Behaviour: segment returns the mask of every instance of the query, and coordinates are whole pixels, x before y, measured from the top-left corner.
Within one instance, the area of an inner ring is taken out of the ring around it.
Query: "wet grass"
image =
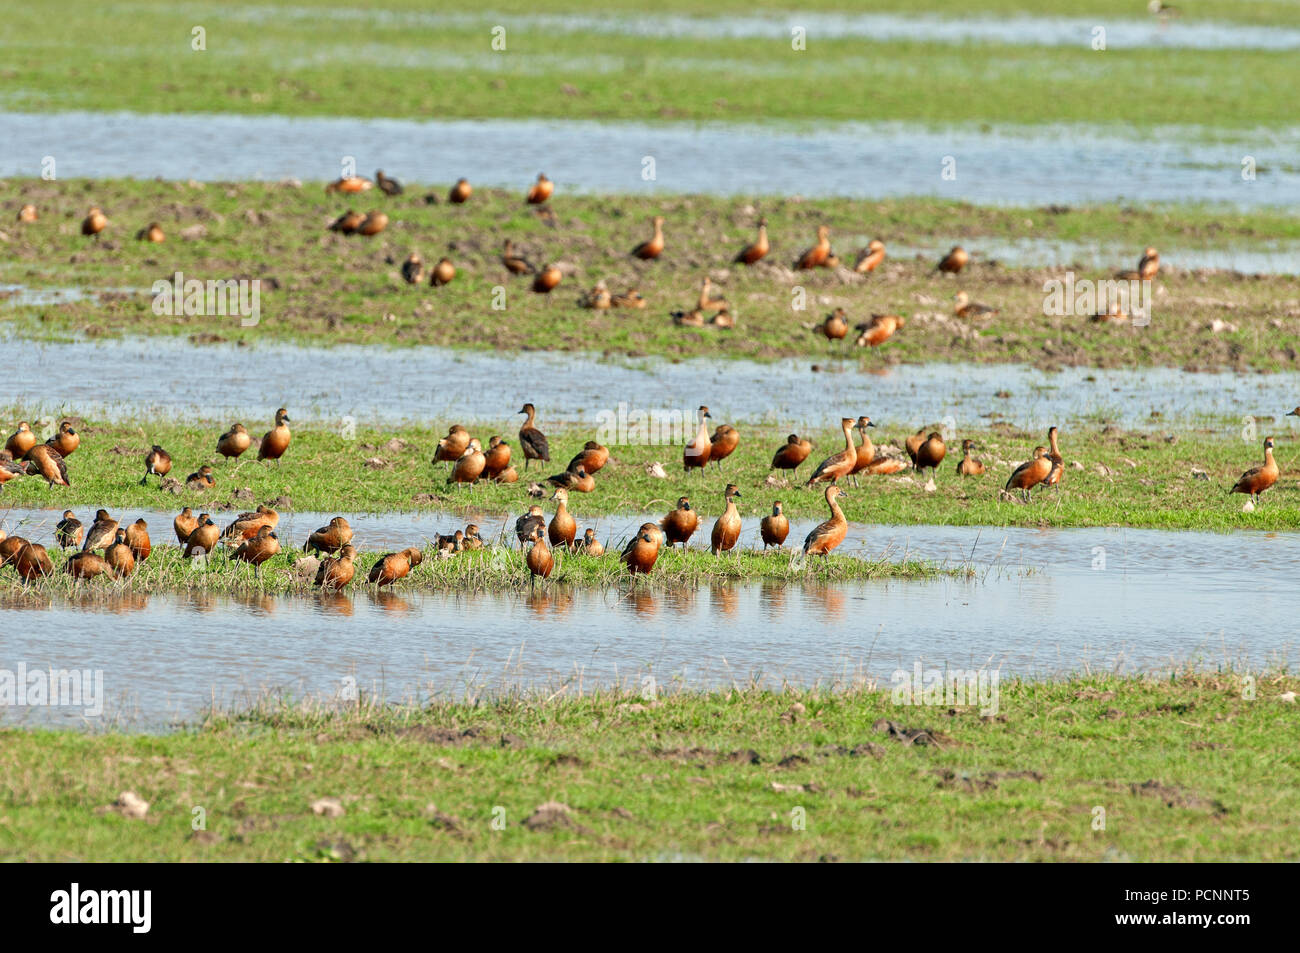
[[[1158,428],[1133,432],[1103,425],[1064,430],[1060,439],[1067,469],[1059,490],[1041,490],[1028,505],[999,494],[1011,472],[1045,436],[1000,424],[956,433],[932,493],[914,472],[864,478],[840,501],[850,522],[905,525],[1120,526],[1199,530],[1300,528],[1300,491],[1291,417],[1259,415],[1254,439],[1246,440],[1240,422],[1178,435]],[[552,513],[554,504],[527,496],[529,482],[560,471],[593,432],[546,424],[554,461],[548,470],[535,466],[514,485],[447,486],[447,464],[431,464],[436,441],[454,421],[393,431],[361,426],[352,437],[341,437],[334,422],[295,418],[293,442],[280,464],[257,463],[249,453],[241,463],[214,463],[216,487],[209,491],[163,491],[155,478],[139,487],[145,451],[155,442],[170,450],[179,479],[213,459],[216,439],[230,422],[196,425],[151,421],[117,424],[73,418],[83,442],[68,461],[72,487],[50,487],[40,478],[21,477],[0,488],[0,506],[52,509],[39,541],[49,541],[58,512],[69,506],[88,525],[97,507],[208,511],[224,526],[229,511],[244,511],[264,502],[283,510],[350,514],[438,509],[449,513],[446,534],[474,520],[490,533],[537,501]],[[806,434],[816,445],[799,478],[768,470],[772,455],[785,440],[785,428],[740,426],[741,445],[720,467],[685,475],[679,446],[615,446],[593,493],[571,493],[570,507],[581,528],[600,516],[640,514],[655,521],[687,494],[702,515],[696,545],[705,543],[729,481],[743,491],[737,507],[751,529],[779,498],[789,518],[822,520],[828,515],[821,488],[804,489],[801,485],[818,461],[844,447],[842,435],[823,430]],[[1278,439],[1276,455],[1284,475],[1253,512],[1242,512],[1244,497],[1225,494],[1243,471],[1262,462],[1261,440],[1269,434]],[[962,438],[976,439],[988,471],[982,478],[959,478],[955,472]],[[896,446],[928,421],[892,422],[882,415],[872,435],[877,447]],[[506,418],[496,427],[470,427],[481,439],[502,432],[517,450],[516,421]],[[4,413],[7,434],[25,413],[16,407]],[[156,542],[171,538],[169,525],[150,527]],[[646,471],[653,462],[663,462],[665,478]],[[5,520],[5,530],[24,532]]]
[[[1300,239],[1300,223],[1278,211],[1185,207],[986,208],[934,200],[873,201],[772,199],[757,204],[698,196],[602,197],[571,195],[563,183],[555,200],[556,228],[549,228],[513,193],[479,189],[467,206],[427,205],[423,187],[392,200],[372,193],[352,201],[326,195],[318,182],[306,186],[15,180],[0,212],[11,223],[21,202],[34,202],[43,218],[32,226],[11,225],[0,281],[38,288],[71,286],[97,292],[88,299],[53,304],[0,306],[0,321],[26,337],[180,334],[194,341],[421,344],[500,351],[543,348],[631,356],[844,359],[867,369],[898,361],[1026,362],[1047,368],[1074,365],[1295,370],[1300,352],[1300,302],[1294,277],[1188,270],[1178,253],[1203,248],[1262,251]],[[1116,248],[1113,268],[1074,267],[1076,278],[1108,279],[1115,268],[1133,268],[1142,248],[1153,243],[1164,252],[1148,327],[1093,323],[1084,315],[1045,315],[1046,281],[1063,278],[1067,268],[1003,267],[980,244],[1011,239],[1096,242]],[[237,317],[156,315],[148,290],[178,271],[192,279],[260,278],[260,324],[244,328]],[[930,249],[894,257],[865,279],[845,271],[792,272],[788,266],[811,241],[819,223],[831,226],[833,247],[849,264],[872,237],[894,248]],[[832,346],[814,329],[833,306],[844,306],[853,324],[883,312],[902,314],[909,322],[880,349],[854,348],[851,337]],[[738,319],[733,330],[677,328],[668,313],[693,306],[705,274],[711,274]],[[532,294],[527,279],[509,277],[498,257],[507,236],[535,263],[562,262],[574,271],[551,296]],[[405,285],[399,265],[413,249],[430,263],[447,254],[460,269],[455,281],[441,288]],[[636,285],[650,302],[644,311],[596,311],[579,308],[578,295],[600,279],[616,292]],[[345,238],[325,228],[349,206],[386,209],[392,224],[375,239]],[[760,214],[768,218],[774,251],[755,269],[735,269],[730,258],[749,241]],[[647,235],[646,217],[667,215],[667,251],[658,263],[637,263],[626,252]],[[933,263],[958,240],[974,254],[974,263],[957,279],[936,276]],[[1000,313],[974,324],[951,314],[953,294],[960,289]],[[113,223],[99,242],[83,239],[77,227],[90,204],[102,205]],[[134,231],[156,219],[170,238],[163,246],[133,241]],[[187,241],[179,233],[201,225],[205,237]]]
[[[1292,51],[1139,49],[1094,52],[1085,33],[1076,47],[888,42],[810,31],[806,51],[793,51],[789,37],[729,38],[703,24],[698,33],[660,37],[556,26],[545,17],[574,14],[606,27],[614,14],[645,14],[630,0],[609,0],[596,8],[570,2],[501,2],[487,11],[438,17],[414,0],[295,4],[287,9],[262,2],[224,5],[220,12],[199,4],[136,3],[126,17],[118,9],[78,0],[65,10],[81,27],[75,35],[49,34],[37,9],[12,11],[0,92],[9,108],[37,111],[73,109],[427,118],[540,117],[658,120],[889,120],[1027,123],[1111,119],[1137,125],[1190,124],[1245,129],[1283,122],[1300,67]],[[1293,6],[1220,3],[1198,4],[1190,19],[1284,25],[1300,22]],[[1103,0],[1057,5],[1051,15],[1148,21],[1141,4]],[[676,0],[671,9],[687,14],[753,16],[755,6]],[[1025,0],[1002,0],[979,9],[983,16],[1045,13]],[[863,11],[864,4],[797,4],[799,12]],[[942,0],[925,8],[946,16],[971,16],[970,8]],[[896,1],[864,6],[908,15],[922,11]],[[208,32],[205,51],[191,50],[191,30],[199,24]],[[493,26],[506,28],[506,51],[492,50]],[[758,6],[788,14],[795,4],[770,2]]]
[[[998,685],[996,715],[973,705],[904,705],[867,686],[775,692],[740,686],[720,692],[583,693],[571,682],[539,694],[492,694],[474,686],[464,698],[407,707],[305,703],[269,698],[247,710],[215,712],[200,726],[159,736],[10,729],[0,731],[2,858],[13,860],[383,861],[388,860],[768,860],[1295,861],[1300,853],[1291,825],[1300,808],[1299,759],[1287,743],[1295,711],[1278,696],[1300,687],[1294,676],[1182,672],[1158,678],[1087,675],[1042,682],[1005,681]],[[114,806],[128,790],[149,804],[146,819],[130,819]],[[909,745],[877,727],[882,719],[929,735]]]

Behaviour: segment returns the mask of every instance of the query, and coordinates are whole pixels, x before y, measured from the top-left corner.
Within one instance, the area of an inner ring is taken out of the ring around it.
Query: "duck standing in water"
[[[686,549],[690,538],[698,528],[699,520],[698,512],[693,509],[688,497],[683,496],[679,498],[676,508],[663,517],[659,524],[667,543],[671,547],[679,543]]]
[[[765,550],[770,546],[782,547],[789,532],[789,522],[783,511],[783,505],[781,501],[774,501],[771,513],[763,518],[760,524],[760,534]]]
[[[825,499],[831,511],[831,517],[812,530],[805,539],[803,551],[806,555],[815,555],[826,556],[843,542],[847,532],[847,521],[837,501],[844,493],[838,486],[833,485],[826,488]]]
[[[1271,436],[1264,440],[1264,465],[1246,470],[1228,492],[1248,494],[1252,503],[1256,502],[1259,496],[1273,486],[1279,479],[1280,469],[1275,461],[1273,453],[1274,440]]]
[[[742,521],[734,500],[742,495],[734,484],[728,484],[724,492],[725,510],[715,523],[711,535],[711,553],[716,556],[724,551],[729,551],[735,547],[742,529]]]
[[[530,592],[534,590],[537,578],[540,577],[544,580],[549,577],[554,567],[554,557],[544,538],[540,528],[534,528],[530,537],[532,545],[528,552],[525,560],[530,576]]]

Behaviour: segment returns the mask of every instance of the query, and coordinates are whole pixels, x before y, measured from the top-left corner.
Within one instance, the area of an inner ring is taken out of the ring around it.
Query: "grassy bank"
[[[78,0],[61,8],[81,27],[74,35],[51,35],[37,9],[12,11],[0,92],[10,108],[38,111],[79,109],[426,118],[540,117],[720,120],[886,119],[943,122],[1096,122],[1100,113],[1137,125],[1184,123],[1240,129],[1277,124],[1285,115],[1300,69],[1291,51],[1168,49],[1092,51],[1090,30],[1071,46],[956,44],[917,39],[880,42],[864,36],[840,37],[833,21],[823,27],[817,13],[893,12],[909,18],[922,11],[902,3],[763,3],[779,29],[761,37],[733,36],[709,17],[753,17],[755,5],[676,2],[674,11],[701,17],[698,28],[660,36],[654,17],[648,34],[624,17],[645,18],[637,4],[616,0],[593,7],[561,0],[493,3],[491,10],[434,13],[412,0],[355,3],[227,4],[218,11],[200,4],[135,3],[124,17],[120,8]],[[1237,22],[1280,26],[1300,24],[1294,6],[1202,3],[1169,30],[1175,38],[1181,22]],[[1153,23],[1139,3],[1108,1],[1057,5],[1049,13],[1107,25],[1119,20]],[[977,11],[982,17],[1043,16],[1044,8],[1018,0],[1000,0]],[[796,23],[809,16],[806,51],[794,52],[785,22]],[[971,9],[945,0],[925,7],[942,17],[971,17]],[[190,48],[195,26],[205,29],[205,50]],[[506,49],[493,50],[493,28],[505,28]]]
[[[1137,861],[1296,860],[1300,855],[1291,827],[1300,807],[1300,759],[1284,744],[1295,710],[1277,696],[1299,687],[1295,677],[1185,674],[1161,679],[1090,676],[1051,682],[1005,681],[997,686],[997,714],[982,718],[979,707],[895,705],[888,690],[684,693],[653,699],[627,694],[532,696],[394,710],[361,703],[343,708],[266,703],[250,711],[213,715],[203,727],[159,736],[1,730],[0,857],[13,860],[260,860],[264,861],[503,860],[1132,860]],[[126,791],[148,803],[145,818],[131,818],[116,804]]]
[[[1041,491],[1030,504],[1001,498],[999,492],[1014,467],[1025,460],[1045,436],[1003,426],[958,431],[931,493],[916,474],[865,477],[840,500],[850,522],[910,525],[1126,526],[1177,529],[1282,529],[1300,527],[1300,494],[1289,417],[1259,417],[1257,440],[1243,440],[1239,425],[1179,436],[1102,427],[1063,430],[1061,444],[1067,470],[1059,491]],[[0,488],[0,506],[73,509],[87,526],[98,507],[209,511],[223,524],[228,510],[244,511],[266,501],[279,509],[343,514],[431,509],[448,511],[447,533],[480,516],[520,515],[535,501],[552,513],[554,503],[527,497],[528,478],[511,485],[484,484],[458,489],[446,485],[447,464],[430,464],[436,442],[452,421],[395,431],[362,427],[345,439],[331,425],[295,417],[293,443],[280,464],[257,463],[250,452],[241,463],[215,463],[216,486],[210,490],[162,491],[156,478],[139,487],[145,451],[155,442],[170,450],[179,479],[213,459],[216,440],[229,422],[195,425],[150,421],[129,425],[75,419],[83,444],[68,460],[72,487],[49,487],[42,478],[20,477]],[[844,447],[842,435],[824,430],[808,433],[816,448],[792,484],[786,471],[769,471],[772,455],[785,441],[787,429],[740,426],[741,445],[719,469],[683,474],[680,446],[615,446],[591,493],[570,493],[570,508],[581,526],[595,516],[637,513],[656,520],[688,494],[701,514],[700,542],[706,541],[727,483],[734,482],[743,491],[737,507],[751,529],[779,498],[791,519],[824,519],[827,513],[821,489],[801,488],[815,463]],[[1225,494],[1243,471],[1262,462],[1262,438],[1270,433],[1278,439],[1277,458],[1284,475],[1254,512],[1242,513],[1243,497]],[[532,480],[558,472],[593,434],[580,428],[547,426],[554,461],[549,469],[532,468]],[[989,472],[979,478],[959,478],[955,472],[961,438],[976,439]],[[872,435],[877,445],[902,447],[905,437],[927,422],[893,423],[882,417]],[[497,427],[471,427],[482,440],[503,432],[518,452],[515,421],[505,417]],[[170,537],[170,524],[151,527],[156,541]],[[667,477],[650,476],[646,466],[661,461]],[[3,416],[7,422],[25,418],[19,407]]]
[[[1186,270],[1177,249],[1263,250],[1300,239],[1300,224],[1280,212],[1188,207],[983,208],[934,200],[867,201],[774,199],[753,204],[699,196],[599,197],[570,195],[565,183],[552,201],[557,227],[549,228],[513,193],[480,189],[467,206],[427,205],[422,188],[392,199],[372,192],[353,200],[325,195],[319,182],[303,186],[15,180],[0,212],[10,222],[0,281],[36,288],[74,287],[95,293],[64,303],[0,306],[0,320],[26,336],[187,335],[197,342],[286,340],[307,343],[425,344],[499,351],[542,348],[624,355],[702,356],[757,359],[841,357],[868,367],[896,361],[1024,362],[1044,366],[1163,366],[1294,371],[1300,351],[1300,304],[1293,276]],[[990,256],[980,243],[1019,239],[1095,243],[1115,249],[1112,267],[1073,269],[1078,279],[1109,279],[1114,269],[1134,267],[1142,248],[1153,243],[1164,252],[1147,327],[1091,322],[1086,315],[1047,315],[1045,282],[1063,278],[1067,268],[1007,267]],[[260,278],[260,323],[242,328],[238,317],[155,315],[149,290],[178,271],[199,281]],[[849,265],[870,239],[880,237],[895,252],[869,277],[834,271],[794,272],[789,268],[823,223],[832,229],[832,246]],[[909,322],[880,349],[854,348],[854,336],[830,346],[816,328],[836,305],[856,324],[874,313],[902,314]],[[693,307],[706,273],[738,317],[734,330],[677,327],[668,313]],[[499,258],[505,238],[537,265],[557,261],[573,272],[549,297],[529,292],[530,279],[509,276]],[[440,288],[406,285],[398,271],[411,250],[431,264],[446,254],[460,269],[453,283]],[[616,293],[635,285],[649,302],[644,310],[598,311],[578,307],[578,296],[602,279]],[[387,210],[391,224],[376,238],[344,237],[325,229],[347,207]],[[750,241],[760,215],[768,220],[774,250],[755,268],[736,268],[730,259]],[[667,250],[657,263],[636,262],[627,251],[648,236],[648,216],[666,216]],[[934,263],[957,241],[975,257],[959,278],[936,276]],[[954,317],[952,298],[959,289],[1000,313],[979,322]],[[79,223],[92,203],[104,208],[112,224],[97,242],[79,235]],[[163,245],[136,242],[133,234],[155,220],[169,237]],[[11,222],[24,201],[37,205],[41,220],[24,226]],[[202,228],[201,238],[181,238],[191,228]]]

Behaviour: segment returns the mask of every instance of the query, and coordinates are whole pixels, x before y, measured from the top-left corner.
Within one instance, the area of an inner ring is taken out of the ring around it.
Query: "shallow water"
[[[0,155],[0,175],[39,176],[42,156],[56,155],[60,177],[119,177],[218,180],[335,179],[343,156],[353,156],[362,170],[380,167],[408,182],[449,182],[468,172],[476,184],[522,189],[542,169],[564,190],[648,194],[654,192],[874,197],[925,195],[989,204],[1097,203],[1114,200],[1227,202],[1243,206],[1279,206],[1300,203],[1300,169],[1292,161],[1300,146],[1300,127],[1208,137],[1200,128],[1134,130],[1120,125],[932,128],[908,123],[851,123],[808,127],[509,120],[433,121],[217,115],[156,115],[84,113],[0,113],[8,148]],[[1255,182],[1241,181],[1241,159],[1253,155],[1260,171]],[[947,181],[940,176],[945,156],[956,158],[956,178]],[[656,158],[656,179],[642,179],[642,159]]]
[[[0,332],[0,343],[20,349],[24,359],[9,366],[9,394],[22,396],[24,412],[75,413],[115,420],[153,418],[262,421],[275,407],[287,405],[297,427],[339,429],[346,421],[395,425],[415,421],[445,426],[451,420],[509,428],[515,409],[528,399],[539,406],[542,426],[565,422],[593,428],[625,411],[678,410],[690,430],[697,406],[706,402],[717,419],[797,429],[826,428],[845,414],[867,414],[889,429],[945,420],[954,428],[977,428],[999,418],[1034,430],[1080,422],[1112,421],[1124,427],[1175,430],[1239,419],[1245,413],[1267,418],[1294,406],[1300,387],[1300,372],[1270,374],[1191,373],[1169,368],[1116,369],[1068,368],[1051,374],[1023,365],[898,364],[861,372],[856,364],[822,361],[823,371],[814,373],[808,360],[772,362],[645,359],[616,364],[578,353],[529,352],[510,355],[419,347],[397,350],[346,345],[320,349],[268,343],[245,347],[226,344],[196,346],[181,338],[37,342],[15,339]],[[150,366],[149,377],[117,377],[111,398],[100,383],[104,366]],[[441,388],[437,382],[449,380],[529,381],[517,388]],[[391,387],[396,365],[415,388]],[[204,361],[220,373],[194,375],[194,361]],[[59,401],[45,398],[56,380]]]
[[[998,668],[1002,675],[1046,676],[1081,670],[1157,671],[1198,658],[1210,664],[1297,664],[1295,625],[1300,595],[1279,568],[1300,559],[1300,533],[1199,534],[1115,529],[1062,530],[855,526],[844,550],[975,565],[975,579],[858,583],[829,587],[755,583],[678,592],[567,591],[557,585],[536,596],[356,592],[334,597],[113,596],[79,600],[9,599],[0,604],[0,667],[102,669],[107,716],[131,727],[153,729],[175,719],[190,719],[209,702],[237,703],[270,688],[332,698],[351,683],[392,700],[454,697],[510,687],[623,685],[638,689],[647,675],[663,686],[723,686],[747,681],[844,684],[922,667]],[[411,543],[428,530],[456,525],[451,518],[390,516],[358,519],[354,527],[363,547]],[[0,714],[9,721],[104,724],[68,708],[25,708]],[[326,514],[285,514],[282,525],[293,539],[322,523]],[[630,516],[597,522],[614,537],[641,520]],[[26,530],[44,539],[54,515],[48,524]],[[147,513],[166,526],[171,517]]]

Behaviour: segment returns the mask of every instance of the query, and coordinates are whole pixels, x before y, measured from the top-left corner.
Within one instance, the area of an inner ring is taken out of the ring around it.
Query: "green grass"
[[[680,692],[651,699],[620,692],[577,695],[570,684],[540,695],[436,701],[422,708],[297,704],[269,699],[247,711],[215,713],[201,726],[157,736],[12,729],[0,731],[0,857],[12,860],[384,861],[389,860],[768,860],[1295,861],[1300,855],[1292,824],[1300,809],[1300,756],[1286,743],[1295,710],[1277,697],[1298,687],[1294,676],[1188,672],[1155,679],[1091,675],[1046,682],[1002,681],[997,714],[983,718],[976,706],[908,706],[893,703],[888,689]],[[905,744],[872,727],[880,719],[931,732],[936,744]],[[128,790],[149,803],[147,820],[128,819],[112,806]],[[335,799],[342,816],[315,814],[312,804]],[[539,819],[536,808],[554,800],[570,808]]]
[[[1040,492],[1029,505],[999,497],[1009,472],[1045,440],[1042,435],[1003,426],[959,432],[949,446],[966,437],[976,440],[990,472],[980,478],[959,478],[954,471],[960,452],[951,448],[931,494],[914,475],[864,478],[841,502],[851,522],[910,525],[1122,526],[1196,530],[1281,529],[1300,527],[1300,490],[1288,418],[1258,419],[1258,440],[1243,441],[1239,424],[1166,439],[1165,434],[1096,427],[1063,430],[1060,440],[1067,470],[1060,490]],[[327,423],[295,419],[293,442],[280,464],[257,463],[249,453],[241,463],[215,463],[216,487],[208,492],[160,490],[157,479],[139,487],[145,451],[155,442],[167,448],[175,460],[173,475],[181,478],[212,458],[216,440],[229,422],[196,425],[145,420],[129,425],[75,419],[83,443],[68,460],[72,487],[48,487],[43,479],[23,476],[0,488],[0,503],[8,507],[73,508],[86,525],[97,507],[209,511],[222,523],[224,510],[247,510],[286,495],[294,510],[344,514],[433,509],[450,513],[444,532],[500,514],[522,514],[532,502],[551,503],[527,498],[528,479],[512,485],[483,484],[459,489],[446,486],[446,464],[430,464],[436,441],[453,421],[392,431],[362,426],[347,440]],[[614,446],[591,494],[571,493],[570,508],[580,524],[602,514],[641,514],[656,520],[688,494],[702,515],[697,544],[706,539],[728,481],[742,489],[738,507],[750,527],[780,498],[790,518],[825,519],[827,511],[821,490],[800,487],[816,462],[843,447],[841,434],[822,430],[808,434],[816,448],[792,486],[787,474],[768,471],[773,452],[785,441],[786,429],[742,426],[740,448],[718,469],[684,475],[679,446]],[[1262,462],[1262,437],[1271,434],[1278,439],[1277,458],[1285,474],[1253,513],[1242,513],[1243,497],[1224,494],[1243,471]],[[529,471],[533,479],[559,472],[593,433],[571,427],[548,426],[552,452],[551,468]],[[897,445],[926,421],[890,423],[883,416],[872,437],[878,446]],[[503,432],[517,453],[516,422],[506,418],[494,427],[471,427],[481,439]],[[170,539],[170,521],[151,528],[155,541]],[[664,463],[667,479],[646,474],[647,463]],[[15,407],[0,419],[17,422],[26,412]],[[368,470],[363,461],[379,458],[385,466]],[[383,447],[394,436],[405,446]],[[1207,478],[1197,479],[1192,468],[1203,469]]]
[[[41,9],[9,10],[0,96],[9,108],[36,111],[77,109],[431,118],[554,118],[734,120],[891,120],[1024,123],[1111,120],[1140,125],[1191,124],[1240,129],[1284,123],[1300,64],[1292,52],[1147,49],[1093,52],[1085,34],[1077,47],[882,42],[810,32],[806,51],[793,52],[789,38],[728,38],[703,25],[697,35],[650,37],[582,29],[563,31],[535,17],[570,12],[608,23],[614,14],[645,12],[630,0],[608,0],[596,8],[571,2],[503,2],[449,21],[429,20],[428,6],[406,0],[376,3],[234,4],[93,3],[77,0],[61,8],[77,31],[49,31]],[[1286,26],[1300,24],[1295,5],[1220,3],[1197,4],[1188,22],[1221,21]],[[1143,5],[1123,0],[1053,6],[1051,15],[1147,21]],[[772,11],[922,11],[896,1],[870,4],[769,2],[757,6]],[[671,8],[686,14],[752,16],[756,5],[675,0]],[[1001,0],[980,7],[982,16],[1043,15],[1043,7],[1020,0]],[[949,17],[971,16],[970,6],[943,0],[925,8]],[[191,30],[198,24],[207,30],[206,51],[190,50]],[[493,52],[491,28],[507,28],[507,50]]]
[[[1207,248],[1262,250],[1300,241],[1300,222],[1278,210],[1236,211],[1210,207],[987,208],[932,200],[873,201],[770,199],[757,204],[698,196],[574,196],[563,185],[553,200],[558,226],[549,229],[523,205],[520,194],[480,189],[467,206],[427,205],[419,188],[393,200],[372,193],[353,201],[325,195],[319,182],[299,188],[273,185],[14,180],[0,212],[11,223],[21,202],[36,203],[42,218],[30,226],[11,225],[0,281],[36,287],[76,287],[99,293],[85,300],[37,306],[0,306],[0,319],[23,336],[39,337],[167,334],[209,340],[445,346],[499,351],[540,348],[635,356],[844,359],[869,368],[896,361],[1024,362],[1040,365],[1223,367],[1245,370],[1295,370],[1300,350],[1295,276],[1189,272],[1178,253]],[[1133,268],[1143,246],[1155,243],[1164,253],[1147,328],[1091,323],[1086,316],[1045,316],[1045,282],[1063,277],[1066,268],[1009,268],[992,261],[982,242],[1015,239],[1093,242],[1116,249],[1110,269],[1076,269],[1077,278],[1109,278],[1114,268]],[[262,279],[260,324],[245,329],[236,317],[155,315],[148,290],[177,271],[201,280],[253,277]],[[833,247],[849,264],[870,238],[879,237],[896,251],[870,278],[788,270],[822,222],[831,226]],[[814,328],[832,306],[843,306],[854,324],[882,311],[902,314],[910,323],[879,349],[855,348],[850,338],[831,347]],[[704,274],[712,273],[738,317],[734,330],[677,328],[668,312],[693,306]],[[507,236],[534,262],[565,262],[576,270],[550,297],[530,293],[528,280],[508,276],[498,257]],[[430,262],[448,254],[460,271],[444,288],[410,287],[400,279],[399,265],[413,249]],[[375,239],[344,238],[325,229],[348,206],[386,209],[392,224]],[[577,307],[577,297],[600,279],[616,292],[637,285],[650,304],[642,311],[593,311]],[[667,251],[658,263],[635,263],[626,252],[647,235],[646,219],[657,212],[667,216]],[[767,262],[751,269],[733,268],[730,258],[752,239],[758,215],[767,216],[774,246]],[[959,288],[1001,312],[976,327],[952,317],[952,297]],[[933,264],[957,240],[976,257],[959,280],[935,276]],[[99,242],[80,237],[78,225],[91,203],[104,207],[112,224]],[[156,219],[170,238],[162,246],[136,242],[133,233]],[[179,233],[194,224],[206,227],[206,238],[186,242]],[[1208,331],[1215,318],[1230,321],[1237,330]],[[505,289],[504,310],[495,308],[497,287]],[[798,288],[805,290],[803,310],[794,310]]]

